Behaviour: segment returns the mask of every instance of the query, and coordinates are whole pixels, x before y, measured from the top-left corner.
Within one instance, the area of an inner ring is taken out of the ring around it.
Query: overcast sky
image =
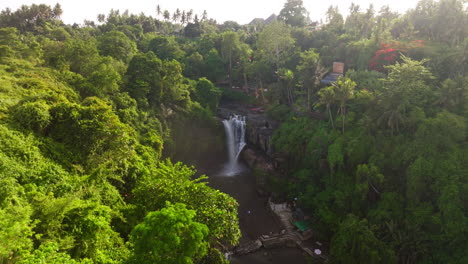
[[[274,13],[278,14],[287,0],[152,0],[114,0],[110,1],[98,0],[42,0],[38,1],[32,0],[0,0],[0,9],[4,10],[7,6],[14,10],[22,5],[38,4],[43,3],[54,6],[57,2],[61,4],[63,11],[62,20],[68,24],[77,23],[81,24],[85,19],[90,20],[96,20],[97,14],[103,13],[107,15],[110,9],[119,9],[123,11],[127,9],[132,13],[138,14],[142,12],[148,15],[155,16],[156,8],[158,3],[164,11],[166,9],[172,13],[177,7],[183,10],[193,9],[195,13],[200,14],[205,10],[208,12],[208,17],[216,19],[219,24],[227,20],[232,20],[242,24],[248,23],[254,18],[266,18]],[[402,13],[408,9],[415,7],[418,0],[395,0],[391,1],[385,0],[304,0],[304,5],[309,12],[312,20],[319,20],[324,17],[327,8],[331,5],[337,5],[343,15],[347,15],[349,6],[353,2],[360,5],[362,9],[366,9],[370,3],[374,3],[374,8],[378,11],[382,5],[389,4],[392,10]]]

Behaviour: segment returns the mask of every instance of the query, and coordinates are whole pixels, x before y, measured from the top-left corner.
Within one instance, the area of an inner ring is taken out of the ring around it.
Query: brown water
[[[252,174],[248,170],[244,173],[234,176],[223,176],[216,172],[223,171],[220,167],[218,170],[207,174],[209,175],[209,185],[234,197],[239,202],[239,221],[242,234],[240,242],[243,243],[256,239],[261,235],[280,232],[282,228],[271,213],[267,210],[267,202],[268,198],[259,196],[255,190],[255,180]],[[230,259],[232,264],[308,264],[306,257],[301,250],[294,248],[277,248],[275,249],[263,249],[251,254],[240,256],[234,256]]]

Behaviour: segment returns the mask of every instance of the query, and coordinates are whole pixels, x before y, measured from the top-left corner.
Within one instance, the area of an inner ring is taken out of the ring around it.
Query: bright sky
[[[54,6],[57,2],[61,4],[63,11],[62,19],[65,23],[70,24],[77,23],[81,24],[85,19],[90,20],[97,20],[97,15],[102,13],[107,15],[111,9],[120,9],[122,12],[127,9],[132,13],[138,14],[142,12],[148,15],[155,16],[157,3],[163,10],[167,9],[172,13],[177,8],[184,10],[193,9],[195,13],[201,15],[204,9],[208,12],[208,16],[215,19],[220,23],[228,20],[232,20],[242,24],[248,23],[255,18],[266,18],[274,13],[278,14],[287,0],[152,0],[114,0],[110,1],[96,0],[0,0],[0,9],[4,10],[7,6],[14,10],[25,4],[29,5],[33,3],[39,4],[42,3]],[[319,20],[325,16],[326,11],[330,5],[337,5],[344,16],[346,16],[351,2],[361,5],[361,9],[365,9],[372,3],[377,11],[384,5],[389,4],[391,9],[403,14],[407,9],[416,7],[418,0],[394,0],[392,1],[384,0],[304,0],[304,5],[309,12],[312,20]]]

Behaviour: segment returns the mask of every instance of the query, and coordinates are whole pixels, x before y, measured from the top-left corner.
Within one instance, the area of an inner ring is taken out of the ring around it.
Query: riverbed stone
[[[261,248],[263,244],[262,243],[259,239],[252,241],[239,245],[234,251],[234,253],[238,255],[242,255],[254,252]]]

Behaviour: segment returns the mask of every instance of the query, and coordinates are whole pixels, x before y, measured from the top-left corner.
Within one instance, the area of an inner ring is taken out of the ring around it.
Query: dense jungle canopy
[[[353,4],[345,18],[331,5],[324,23],[310,21],[301,0],[288,0],[275,18],[257,19],[243,26],[231,21],[218,24],[205,13],[196,15],[192,10],[168,10],[156,5],[153,16],[131,14],[115,10],[79,25],[66,25],[59,19],[64,10],[59,6],[33,5],[14,10],[6,9],[0,12],[0,263],[226,263],[222,252],[239,242],[240,233],[235,199],[207,185],[207,177],[196,174],[197,158],[209,152],[223,153],[223,137],[214,116],[221,98],[263,106],[269,116],[281,124],[273,136],[274,149],[286,161],[280,165],[282,177],[269,179],[270,192],[282,199],[298,198],[298,202],[313,218],[315,235],[327,243],[330,263],[468,263],[468,146],[467,142],[468,56],[468,11],[464,0],[422,0],[404,15],[393,12],[389,6],[377,10]],[[332,70],[333,62],[344,62],[346,73],[330,85],[320,82]],[[244,88],[250,95],[230,90],[232,86]],[[312,119],[310,113],[320,113],[324,118]]]

